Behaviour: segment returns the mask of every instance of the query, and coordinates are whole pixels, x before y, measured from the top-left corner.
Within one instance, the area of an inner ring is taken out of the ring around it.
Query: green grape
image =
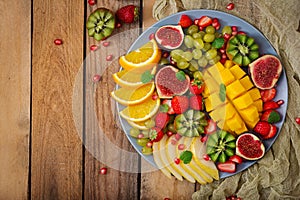
[[[169,131],[173,132],[171,133],[176,133],[176,131],[175,127],[173,123],[169,123],[167,127]]]
[[[205,33],[214,34],[215,32],[215,28],[214,27],[210,25],[211,26],[207,26],[205,30],[207,32]]]
[[[195,71],[193,74],[194,79],[202,80],[203,79],[203,75],[201,71]]]
[[[200,38],[196,38],[198,39],[194,39],[194,47],[197,49],[202,49],[204,47],[204,43],[202,39]]]
[[[208,62],[207,60],[204,56],[202,57],[198,60],[198,65],[201,67],[207,67],[205,66],[209,63]]]
[[[192,37],[195,39],[200,38],[202,39],[202,35],[201,34],[197,32],[198,33],[193,33]]]
[[[192,52],[188,51],[187,51],[182,54],[182,58],[187,61],[191,61],[193,59],[193,55]]]
[[[150,119],[146,121],[145,124],[146,128],[151,128],[155,126],[155,121],[152,119]]]
[[[187,30],[187,34],[192,35],[195,33],[197,33],[199,29],[197,25],[193,25],[189,26],[189,28]]]
[[[222,34],[224,35],[226,33],[230,35],[232,34],[232,30],[230,26],[224,26],[224,28],[222,30]]]
[[[132,137],[137,138],[140,133],[140,130],[136,128],[131,128],[129,133]]]
[[[222,37],[222,34],[218,32],[215,32],[215,38],[219,38]]]
[[[192,60],[191,59],[190,64],[188,69],[192,72],[194,72],[198,70],[198,64],[196,60]]]
[[[193,36],[187,35],[184,37],[184,43],[187,48],[192,48],[193,46],[193,40],[195,40],[191,37]]]
[[[153,151],[153,149],[151,147],[143,146],[142,151],[143,154],[146,155],[151,155]]]
[[[204,45],[203,49],[206,51],[209,51],[207,50],[211,49],[211,44],[209,43],[204,43]]]
[[[169,60],[166,58],[161,58],[161,61],[160,59],[159,65],[165,65],[169,64]]]
[[[182,58],[181,56],[183,52],[183,50],[179,49],[174,49],[176,50],[172,50],[170,53],[170,55],[175,62],[176,60],[176,62]]]
[[[143,147],[147,145],[146,144],[151,140],[147,138],[139,138],[138,137],[137,142],[138,145]]]
[[[212,43],[214,41],[215,37],[215,35],[210,33],[208,33],[204,35],[203,40],[205,42]]]
[[[212,65],[216,64],[218,62],[220,62],[218,61],[222,58],[218,55],[216,56],[210,60],[209,59],[209,64]]]
[[[217,50],[213,48],[209,50],[208,50],[205,55],[205,57],[209,60],[210,60],[217,56]]]
[[[206,33],[204,31],[200,31],[199,34],[200,34],[202,39],[203,39],[203,38]]]
[[[197,60],[201,57],[202,57],[202,51],[199,49],[195,49],[192,51],[193,57],[193,58]]]
[[[179,62],[177,62],[177,67],[180,69],[185,69],[189,67],[189,63],[187,61],[183,60],[179,60]]]
[[[142,132],[141,133],[145,136],[142,138],[149,138],[149,130],[142,130]]]

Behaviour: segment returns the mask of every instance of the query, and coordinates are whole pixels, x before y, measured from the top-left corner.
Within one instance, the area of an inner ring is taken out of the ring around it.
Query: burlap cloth
[[[198,9],[211,9],[225,11],[244,19],[261,30],[274,46],[280,56],[287,74],[289,90],[288,109],[284,125],[276,141],[272,147],[260,161],[243,172],[225,179],[201,186],[199,190],[193,194],[192,199],[221,199],[232,194],[236,194],[246,200],[265,199],[300,199],[300,125],[296,125],[295,118],[300,116],[300,40],[300,32],[297,31],[299,25],[300,15],[300,0],[251,0],[248,4],[249,8],[237,1],[232,1],[236,4],[234,10],[230,11],[225,10],[229,1],[222,0],[156,0],[153,7],[153,15],[155,19],[159,20],[171,14],[185,10]],[[243,12],[246,8],[255,11],[256,18],[246,16]]]

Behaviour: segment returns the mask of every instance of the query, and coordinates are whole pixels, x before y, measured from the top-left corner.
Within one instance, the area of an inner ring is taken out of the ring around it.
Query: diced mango
[[[226,112],[226,108],[224,104],[223,106],[220,106],[216,109],[210,112],[209,114],[212,119],[217,122],[225,119]]]
[[[226,111],[225,119],[228,120],[232,118],[236,113],[237,111],[236,110],[231,103],[228,103],[225,105]]]
[[[239,65],[235,65],[230,68],[230,72],[233,74],[236,79],[240,79],[247,74],[245,72]]]
[[[255,120],[259,119],[259,115],[256,107],[257,106],[251,105],[250,106],[246,108],[239,111],[240,114],[243,119],[247,121],[252,122],[257,121]]]
[[[237,130],[241,129],[244,123],[240,116],[237,114],[235,115],[234,116],[234,117],[228,120],[226,120],[226,123],[229,128],[230,126],[230,128],[234,133]]]
[[[220,73],[223,69],[224,71],[224,67],[222,63],[220,62],[218,62],[215,64],[219,71]]]
[[[261,99],[259,99],[253,102],[254,107],[255,105],[256,107],[258,111],[258,112],[262,112],[263,108],[263,103]]]
[[[220,129],[230,132],[232,132],[225,122],[226,121],[222,120],[218,122],[217,121],[217,125]]]
[[[210,112],[210,111],[215,109],[217,107],[223,104],[224,104],[226,103],[221,101],[218,93],[215,93],[209,96],[209,97],[205,99],[205,105],[208,112]]]
[[[232,100],[244,93],[246,91],[242,84],[241,84],[239,80],[235,80],[235,81],[226,87],[226,93],[230,100]]]
[[[261,96],[260,92],[258,88],[252,88],[252,89],[248,91],[253,101],[257,101],[256,100],[261,98]]]
[[[248,107],[249,106],[253,103],[253,101],[250,95],[248,94],[250,93],[246,93],[241,96],[233,100],[233,103],[235,107],[239,110],[241,110]]]
[[[213,77],[213,78],[218,84],[222,83],[221,73],[220,72],[217,65],[214,65],[209,68],[208,69],[209,74],[210,72],[211,77]]]
[[[235,132],[238,136],[239,135],[244,132],[248,131],[247,127],[246,127],[244,123],[242,126],[243,127],[237,130],[235,130]]]
[[[249,77],[250,76],[245,76],[244,78],[240,79],[241,84],[243,85],[246,90],[248,90],[252,88],[254,86]]]
[[[222,72],[221,70],[221,76],[223,84],[227,86],[228,85],[234,81],[235,79],[235,78],[232,73],[231,73],[229,69],[225,68]]]
[[[212,79],[211,75],[207,72],[209,71],[204,71],[203,76],[203,80],[205,81],[209,79]]]
[[[209,79],[205,80],[204,94],[207,95],[213,94],[214,92],[218,92],[220,89],[219,85],[212,79]]]
[[[251,129],[253,129],[259,120],[259,119],[258,117],[255,121],[251,122],[245,120],[245,122],[248,128],[249,127]]]
[[[232,60],[226,60],[224,64],[225,69],[226,68],[229,68],[233,66],[234,64]]]

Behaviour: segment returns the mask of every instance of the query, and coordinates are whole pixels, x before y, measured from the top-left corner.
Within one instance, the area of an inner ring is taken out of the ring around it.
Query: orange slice
[[[135,122],[128,120],[127,121],[130,126],[131,124],[131,126],[136,128],[140,130],[148,130],[150,129],[146,127],[145,122],[149,120],[150,119],[143,121],[139,122]]]

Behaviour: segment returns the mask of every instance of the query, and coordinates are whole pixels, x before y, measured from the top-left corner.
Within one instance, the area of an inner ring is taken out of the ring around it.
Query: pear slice
[[[158,167],[162,172],[164,174],[169,178],[171,179],[172,175],[171,177],[171,172],[167,169],[161,159],[160,153],[161,153],[159,149],[159,142],[154,142],[152,148],[153,146],[153,157],[155,162]]]
[[[178,180],[182,181],[183,179],[183,178],[175,169],[172,165],[169,164],[173,162],[173,161],[168,159],[166,151],[166,143],[168,138],[169,137],[165,135],[158,143],[154,143],[154,144],[158,144],[158,153],[161,159],[162,165],[162,166],[175,176]]]
[[[168,160],[171,162],[169,162],[173,168],[187,180],[190,182],[194,183],[196,182],[195,178],[191,175],[183,168],[181,164],[175,164],[174,161],[175,158],[179,158],[180,157],[176,154],[177,142],[176,144],[172,144],[171,140],[176,140],[175,137],[175,135],[172,136],[168,138],[166,145],[166,149]]]
[[[197,170],[194,170],[193,166],[192,168],[190,164],[191,163],[185,164],[182,162],[180,162],[180,166],[187,172],[196,179],[198,183],[202,184],[206,184],[207,183],[206,181],[201,174],[202,173],[203,175],[201,168],[200,171],[197,167]],[[180,157],[181,153],[189,149],[190,144],[186,144],[184,143],[185,139],[185,137],[181,137],[181,138],[176,145],[176,153],[178,158]],[[185,146],[182,150],[178,148],[179,145],[183,145],[182,144]]]
[[[193,153],[193,157],[191,161],[188,165],[202,177],[207,183],[211,183],[213,180],[212,176],[204,171],[196,162],[195,160],[195,156]],[[193,139],[194,138],[186,137],[185,137],[183,142],[186,148],[186,150],[191,150],[191,146]]]
[[[194,156],[195,162],[208,174],[212,176],[215,180],[219,180],[219,172],[214,162],[205,160],[203,157],[206,153],[206,148],[205,144],[200,141],[199,137],[194,137],[192,141],[191,148],[191,150]]]

